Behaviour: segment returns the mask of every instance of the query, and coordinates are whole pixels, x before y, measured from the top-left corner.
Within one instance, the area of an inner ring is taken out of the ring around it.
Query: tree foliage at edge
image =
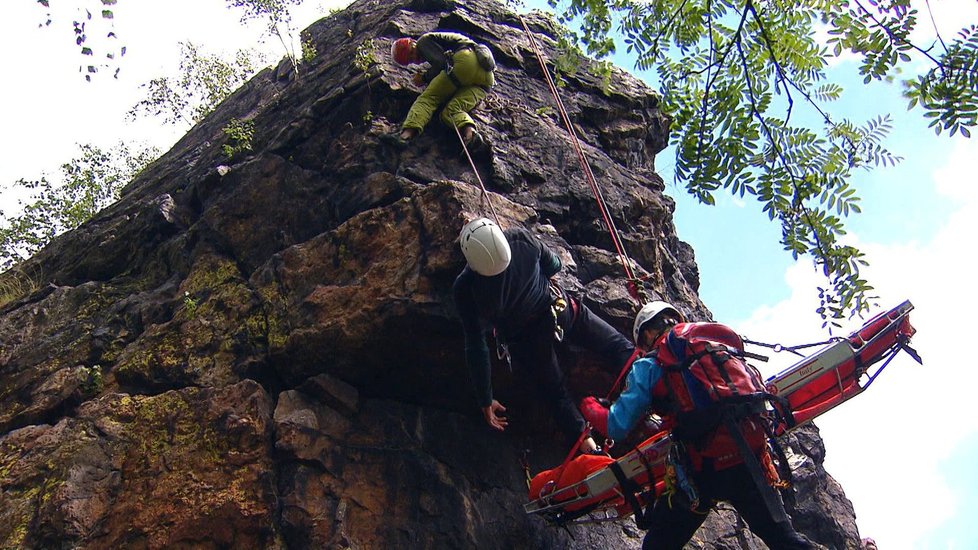
[[[904,82],[908,108],[921,108],[937,133],[969,135],[978,115],[978,32],[974,25],[965,28],[948,44],[938,33],[939,42],[925,48],[909,41],[920,15],[909,0],[659,0],[655,2],[576,0],[548,0],[562,22],[595,58],[605,58],[622,45],[637,58],[638,69],[656,71],[665,110],[673,118],[671,142],[676,148],[676,177],[679,184],[704,204],[715,204],[715,191],[724,190],[740,197],[750,195],[760,202],[763,212],[782,226],[782,245],[793,257],[810,256],[826,278],[827,285],[819,288],[820,313],[827,323],[866,311],[877,297],[869,295],[873,289],[859,272],[868,263],[861,250],[843,243],[846,216],[861,211],[853,181],[858,170],[896,164],[901,160],[882,145],[891,129],[889,115],[874,116],[861,123],[831,116],[827,104],[840,98],[844,89],[826,76],[829,58],[849,51],[859,56],[864,82],[891,80],[913,60],[922,57],[933,65],[927,73]],[[798,123],[801,111],[815,114],[822,126]],[[827,28],[828,40],[817,40],[817,29]]]

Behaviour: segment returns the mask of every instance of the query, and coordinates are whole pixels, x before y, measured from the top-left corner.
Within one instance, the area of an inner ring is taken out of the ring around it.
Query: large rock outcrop
[[[3,289],[28,281],[32,291],[11,297],[0,307],[0,547],[460,548],[638,548],[643,534],[630,522],[558,530],[524,514],[525,486],[519,459],[527,448],[534,470],[554,466],[565,452],[523,373],[497,368],[496,395],[510,407],[514,426],[505,434],[490,433],[476,413],[463,366],[461,333],[451,300],[451,282],[464,264],[454,239],[465,217],[487,212],[486,201],[453,133],[436,123],[405,151],[383,143],[417,94],[406,71],[388,62],[389,40],[437,28],[459,30],[491,45],[498,62],[497,87],[474,115],[491,148],[474,163],[504,224],[527,226],[561,254],[565,265],[559,280],[609,321],[626,331],[633,310],[612,247],[517,15],[491,1],[361,0],[304,31],[319,53],[295,78],[286,63],[257,75],[127,187],[120,201],[0,278]],[[654,158],[667,142],[668,122],[653,91],[626,73],[615,71],[606,92],[600,78],[584,71],[564,76],[563,99],[627,247],[654,295],[680,305],[691,318],[709,319],[710,313],[697,297],[698,275],[691,248],[677,238]],[[851,507],[836,483],[820,468],[825,449],[811,429],[792,440],[798,470],[796,521],[811,537],[834,549],[859,540]],[[760,548],[729,510],[720,510],[692,543],[697,548]],[[614,379],[583,352],[565,356],[575,393],[604,393]],[[550,60],[555,56],[555,26],[537,13],[525,19]],[[232,142],[223,129],[243,120],[254,127],[252,138]]]

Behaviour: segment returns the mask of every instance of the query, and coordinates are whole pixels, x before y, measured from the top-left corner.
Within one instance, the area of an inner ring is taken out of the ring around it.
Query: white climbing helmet
[[[672,312],[677,316],[680,322],[684,321],[683,315],[673,306],[667,302],[663,301],[654,301],[644,305],[636,315],[632,331],[633,341],[638,343],[640,329],[644,324],[663,312]]]
[[[479,218],[466,224],[463,228],[460,235],[460,246],[470,268],[477,273],[484,276],[494,276],[503,272],[508,266],[511,260],[511,249],[502,231],[497,224],[486,218]]]

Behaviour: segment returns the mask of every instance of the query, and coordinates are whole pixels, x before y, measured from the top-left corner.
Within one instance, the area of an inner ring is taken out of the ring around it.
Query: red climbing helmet
[[[416,41],[411,38],[400,38],[391,43],[391,55],[394,61],[400,65],[408,65],[415,61],[416,57],[415,47]]]

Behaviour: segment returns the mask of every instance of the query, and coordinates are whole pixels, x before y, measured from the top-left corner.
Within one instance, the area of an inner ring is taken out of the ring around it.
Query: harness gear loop
[[[564,337],[564,331],[559,322],[559,315],[567,309],[568,303],[560,289],[553,281],[550,281],[549,286],[552,298],[550,310],[554,323],[554,337],[557,342],[562,342]]]

